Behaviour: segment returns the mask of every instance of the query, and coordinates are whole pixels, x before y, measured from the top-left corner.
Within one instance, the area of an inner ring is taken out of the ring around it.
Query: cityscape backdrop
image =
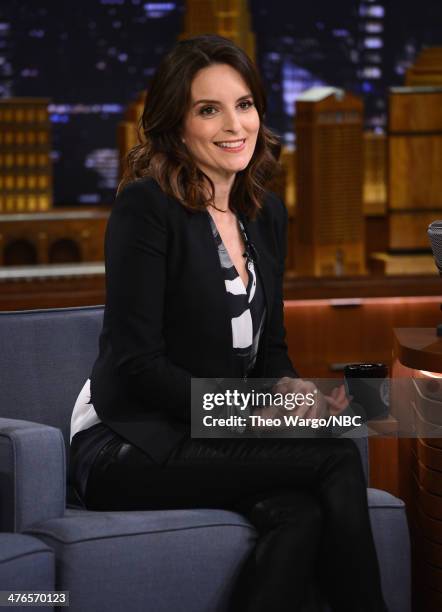
[[[185,1],[165,2],[144,2],[140,0],[82,0],[63,2],[3,0],[0,6],[0,98],[18,96],[50,98],[49,112],[52,129],[52,153],[55,205],[92,205],[112,203],[118,178],[117,126],[127,106],[145,89],[160,60],[184,30]],[[284,145],[289,148],[295,147],[294,121],[295,101],[299,94],[314,85],[334,85],[361,96],[364,100],[366,129],[381,132],[385,130],[388,86],[403,85],[405,70],[411,65],[422,48],[442,44],[442,3],[438,0],[392,0],[388,2],[381,0],[312,0],[301,5],[280,0],[249,0],[252,30],[256,40],[256,58],[268,95],[267,124],[279,134]]]

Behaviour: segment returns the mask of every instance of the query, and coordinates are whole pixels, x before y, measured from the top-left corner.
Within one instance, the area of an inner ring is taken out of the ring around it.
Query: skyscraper
[[[11,25],[4,10],[0,5],[0,98],[12,96],[13,86],[13,78],[11,62]]]
[[[110,204],[114,199],[118,176],[117,126],[122,117],[124,108],[138,93],[146,88],[149,79],[165,52],[175,42],[177,34],[182,28],[183,0],[175,2],[143,2],[139,0],[92,0],[87,3],[78,1],[66,3],[41,2],[35,3],[25,1],[10,3],[4,19],[10,26],[8,37],[8,50],[13,71],[12,89],[7,95],[36,97],[47,96],[53,101],[49,109],[53,131],[54,198],[56,204]]]
[[[207,33],[215,33],[230,39],[247,53],[251,59],[255,61],[255,38],[251,28],[251,18],[248,0],[187,0],[184,21],[184,32],[178,37],[181,39]]]
[[[386,110],[385,89],[387,85],[384,62],[385,46],[385,8],[383,0],[363,0],[359,2],[357,21],[357,44],[355,49],[357,65],[357,74],[360,92],[364,97],[366,120],[366,127],[384,129],[386,125]]]
[[[18,212],[47,211],[52,205],[52,165],[50,161],[50,124],[48,116],[48,99],[18,98],[5,98],[0,100],[0,212]]]
[[[295,242],[296,254],[295,258],[297,273],[302,276],[324,276],[365,274],[364,225],[362,202],[363,172],[363,105],[361,100],[336,88],[318,87],[307,91],[298,98],[296,115],[297,147],[297,222],[298,236]]]

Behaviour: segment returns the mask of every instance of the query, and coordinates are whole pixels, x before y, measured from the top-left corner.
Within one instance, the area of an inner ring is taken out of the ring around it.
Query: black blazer
[[[91,375],[91,401],[99,418],[113,430],[147,453],[158,463],[164,463],[172,450],[186,436],[190,436],[190,377],[238,377],[232,356],[232,332],[226,292],[217,250],[211,230],[208,212],[189,212],[176,199],[166,195],[154,179],[145,177],[130,184],[118,195],[108,221],[105,238],[106,302],[98,356]],[[258,255],[257,265],[266,298],[267,316],[254,370],[249,377],[267,377],[298,376],[287,354],[283,321],[283,298],[282,287],[286,245],[287,211],[281,200],[273,192],[268,192],[258,218],[252,221],[242,216],[246,232]]]

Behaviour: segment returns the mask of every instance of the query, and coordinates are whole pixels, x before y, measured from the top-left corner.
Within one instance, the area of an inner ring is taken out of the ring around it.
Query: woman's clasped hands
[[[334,388],[329,395],[324,395],[313,382],[299,378],[283,377],[272,387],[272,394],[280,394],[285,398],[289,393],[291,398],[299,398],[294,407],[292,403],[279,406],[279,412],[282,414],[290,414],[299,416],[300,418],[317,419],[326,417],[330,415],[337,415],[347,408],[352,398],[346,394],[344,384]]]

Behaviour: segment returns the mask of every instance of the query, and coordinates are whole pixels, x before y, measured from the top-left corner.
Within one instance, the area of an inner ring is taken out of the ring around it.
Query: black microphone
[[[244,221],[245,220],[241,219],[240,227],[245,246],[245,250],[242,256],[250,260],[255,264],[259,261],[259,255],[257,250],[253,243],[249,239],[246,231],[244,225]]]
[[[442,220],[436,220],[429,225],[427,231],[429,238],[434,259],[440,275],[442,276]],[[437,325],[437,336],[442,337],[442,324]],[[442,311],[442,304],[440,307]]]
[[[254,265],[258,262],[259,256],[257,251],[253,243],[248,240],[246,236],[245,237],[245,245],[246,247],[243,256],[249,260],[253,261]]]

